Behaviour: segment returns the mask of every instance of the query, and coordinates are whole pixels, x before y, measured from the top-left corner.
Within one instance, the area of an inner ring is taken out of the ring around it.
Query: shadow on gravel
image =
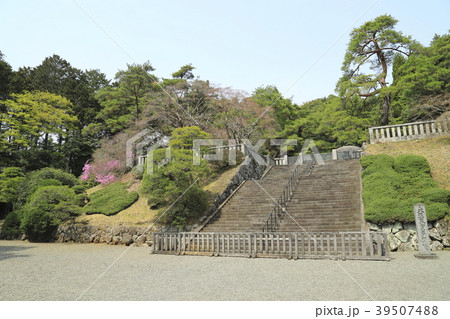
[[[30,247],[12,246],[0,246],[0,261],[5,260],[10,258],[29,257],[29,255],[24,254],[20,254],[16,253],[19,252],[24,251],[35,247]]]

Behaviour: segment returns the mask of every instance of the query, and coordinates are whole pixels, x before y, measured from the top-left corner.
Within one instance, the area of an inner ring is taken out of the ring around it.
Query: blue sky
[[[445,34],[450,28],[450,0],[417,1],[413,0],[368,0],[252,1],[201,1],[197,0],[181,1],[147,1],[129,0],[125,1],[75,0],[0,0],[0,49],[14,69],[23,66],[35,66],[40,64],[44,58],[56,53],[76,67],[83,69],[99,69],[111,79],[117,70],[126,68],[127,63],[150,61],[156,69],[155,74],[161,77],[168,77],[182,65],[192,63],[196,68],[194,74],[217,85],[251,92],[260,85],[276,85],[283,94],[300,103],[334,93],[335,85],[341,74],[340,69],[351,29],[382,14],[390,14],[400,21],[396,28],[427,46],[435,34]],[[100,27],[95,24],[77,4],[78,2],[104,29],[114,40],[110,39]]]

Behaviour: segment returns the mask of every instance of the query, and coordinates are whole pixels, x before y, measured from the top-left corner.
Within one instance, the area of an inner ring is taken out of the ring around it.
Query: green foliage
[[[192,72],[195,68],[190,64],[182,66],[177,72],[172,73],[172,77],[175,79],[186,79],[186,80],[195,78]]]
[[[18,238],[22,233],[20,226],[21,223],[18,211],[13,211],[8,214],[5,219],[1,229],[1,233],[11,238]]]
[[[22,210],[21,223],[21,228],[30,240],[39,241],[46,241],[51,239],[54,232],[58,225],[73,218],[81,213],[80,207],[74,204],[75,192],[67,186],[45,186],[37,189],[31,196]]]
[[[148,203],[151,208],[161,208],[176,203],[161,219],[161,221],[182,228],[195,217],[199,216],[205,212],[207,203],[207,195],[198,185],[210,174],[210,170],[206,161],[201,159],[199,165],[193,165],[193,153],[192,149],[178,148],[171,149],[171,158],[169,162],[161,167],[154,166],[152,173],[146,169],[140,190],[144,194],[148,194]],[[175,143],[175,147],[189,147],[192,143],[191,136],[192,138],[191,130],[197,136],[204,134],[195,127],[185,130],[181,129],[174,131]],[[165,149],[156,149],[153,154],[155,163],[161,162],[165,156]],[[188,189],[189,189],[182,197],[181,195]]]
[[[75,195],[73,203],[78,206],[83,207],[89,202],[89,198],[86,193],[82,193]]]
[[[274,116],[281,129],[284,129],[287,123],[294,121],[297,117],[297,110],[298,106],[293,103],[292,99],[284,98],[277,88],[269,85],[270,86],[263,86],[259,87],[254,91],[252,95],[252,99],[257,103],[265,107],[274,109]]]
[[[108,186],[93,193],[89,197],[89,201],[84,207],[84,212],[87,214],[103,214],[108,216],[116,214],[121,211],[130,206],[138,200],[139,196],[136,191],[128,192],[126,189],[126,183],[115,183]]]
[[[365,208],[365,216],[366,220],[376,223],[381,224],[391,223],[395,221],[408,222],[414,221],[413,206],[418,203],[425,203],[428,219],[431,221],[444,217],[448,211],[448,201],[450,197],[450,191],[443,189],[439,189],[436,182],[430,177],[430,169],[426,159],[420,156],[412,155],[400,155],[395,160],[391,157],[384,154],[363,157],[360,161],[364,169],[362,174],[363,190],[362,196]]]
[[[85,185],[76,185],[71,188],[75,191],[75,192],[77,195],[85,193],[86,187]]]
[[[196,139],[209,139],[210,135],[202,130],[197,126],[186,127],[178,128],[172,131],[171,135],[171,139],[169,143],[169,147],[180,149],[192,150],[193,146],[193,141]]]
[[[22,183],[20,188],[20,192],[18,197],[18,201],[21,205],[25,203],[30,195],[34,193],[40,186],[48,185],[52,185],[57,186],[58,182],[62,185],[72,187],[80,183],[78,179],[74,175],[65,172],[61,170],[47,167],[33,172],[28,173],[26,177],[26,182]]]
[[[295,120],[286,123],[284,131],[281,134],[283,137],[297,139],[299,140],[298,147],[300,148],[304,140],[309,139],[313,139],[319,150],[323,152],[346,145],[360,145],[366,140],[367,128],[370,124],[370,120],[365,118],[360,118],[350,115],[343,107],[341,101],[338,97],[332,95],[327,98],[319,99],[306,103],[301,107]]]
[[[437,188],[429,188],[422,191],[422,196],[425,201],[430,202],[441,203],[445,203],[443,204],[449,203],[450,199],[450,190],[443,189]]]
[[[19,188],[21,184],[25,181],[24,175],[20,167],[10,167],[4,168],[0,176],[0,202],[13,204],[17,200],[19,195]]]
[[[72,115],[72,104],[66,98],[46,92],[35,91],[31,92],[26,91],[21,94],[12,94],[12,99],[4,101],[7,111],[6,113],[2,114],[0,120],[8,125],[9,129],[4,133],[9,140],[11,146],[27,147],[31,145],[37,147],[39,138],[43,135],[43,141],[42,143],[44,147],[48,146],[50,134],[66,135],[66,129],[71,129],[78,119]]]
[[[38,187],[49,186],[62,186],[62,182],[56,179],[46,179],[39,182]]]
[[[412,49],[418,46],[415,41],[399,32],[394,29],[398,21],[389,15],[381,15],[374,19],[365,23],[361,26],[352,30],[348,46],[342,68],[343,74],[342,78],[338,81],[337,88],[339,94],[346,102],[350,102],[356,97],[367,98],[381,96],[383,97],[381,105],[382,114],[380,121],[381,125],[387,125],[390,108],[390,99],[386,79],[388,73],[388,69],[392,63],[395,54],[409,55]],[[367,65],[371,68],[371,74],[362,71],[363,67]]]
[[[136,121],[140,119],[142,111],[148,100],[148,93],[153,90],[153,83],[158,79],[149,73],[155,70],[149,62],[142,64],[132,64],[127,65],[127,69],[118,71],[115,76],[116,82],[112,85],[98,90],[96,96],[102,107],[95,118],[100,122],[91,125],[84,131],[87,133],[94,133],[98,131],[103,131],[103,133],[109,135],[117,133],[127,127],[133,119]]]
[[[192,150],[180,149],[173,149],[171,152],[171,159],[166,165],[159,167],[155,164],[153,168],[153,172],[145,171],[140,190],[142,193],[148,195],[149,199],[149,205],[155,208],[170,204],[186,189],[199,178],[200,182],[211,172],[206,161],[202,159],[199,165],[193,165],[193,155]],[[153,154],[155,163],[161,162],[165,156],[165,149],[156,149]]]
[[[394,168],[397,172],[408,176],[409,177],[416,177],[422,175],[428,175],[429,177],[430,171],[430,167],[427,161],[423,156],[411,155],[399,155],[394,162]]]
[[[2,52],[0,50],[0,100],[1,100],[7,97],[9,93],[11,77],[13,72],[11,66],[5,61],[4,60]]]
[[[436,118],[448,108],[448,96],[450,92],[450,34],[436,35],[429,47],[426,47],[416,51],[406,59],[400,56],[396,56],[394,60],[392,94],[393,92],[393,109],[397,112],[396,116],[401,117],[405,121],[413,121],[424,119]]]
[[[208,208],[208,194],[199,187],[197,186],[192,186],[171,208],[166,211],[161,211],[157,217],[160,217],[159,222],[172,225],[182,229],[190,222],[200,217],[205,213]]]

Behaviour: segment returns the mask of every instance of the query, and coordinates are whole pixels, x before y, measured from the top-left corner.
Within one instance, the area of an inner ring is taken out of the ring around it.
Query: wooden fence
[[[426,138],[446,134],[450,134],[450,125],[449,121],[443,121],[436,122],[433,120],[425,121],[386,126],[374,127],[369,128],[370,144],[378,143],[409,140]]]
[[[186,232],[174,233],[153,233],[153,253],[160,253],[183,255],[233,256],[254,257],[268,257],[302,259],[348,259],[371,260],[391,260],[387,243],[387,234],[379,232],[331,232],[311,233],[299,232],[249,233],[190,233]]]

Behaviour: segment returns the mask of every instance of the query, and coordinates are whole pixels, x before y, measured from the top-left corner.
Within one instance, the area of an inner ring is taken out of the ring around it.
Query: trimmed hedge
[[[425,158],[420,156],[412,155],[400,155],[395,160],[391,157],[384,154],[363,157],[360,161],[364,169],[362,174],[363,190],[362,195],[365,208],[365,216],[366,220],[374,223],[383,224],[391,223],[396,221],[405,222],[410,222],[414,221],[413,205],[417,203],[424,203],[426,206],[427,216],[430,221],[437,220],[445,216],[449,211],[448,205],[450,198],[450,191],[438,188],[437,183],[430,177],[430,168]]]
[[[430,167],[425,157],[416,155],[399,155],[394,162],[394,168],[398,173],[406,175],[410,177],[425,176],[429,176],[430,172]]]
[[[84,212],[87,214],[103,214],[108,216],[116,214],[130,206],[138,200],[139,196],[136,191],[128,192],[126,189],[126,183],[115,183],[108,186],[93,193],[89,197],[89,201],[84,207]]]

